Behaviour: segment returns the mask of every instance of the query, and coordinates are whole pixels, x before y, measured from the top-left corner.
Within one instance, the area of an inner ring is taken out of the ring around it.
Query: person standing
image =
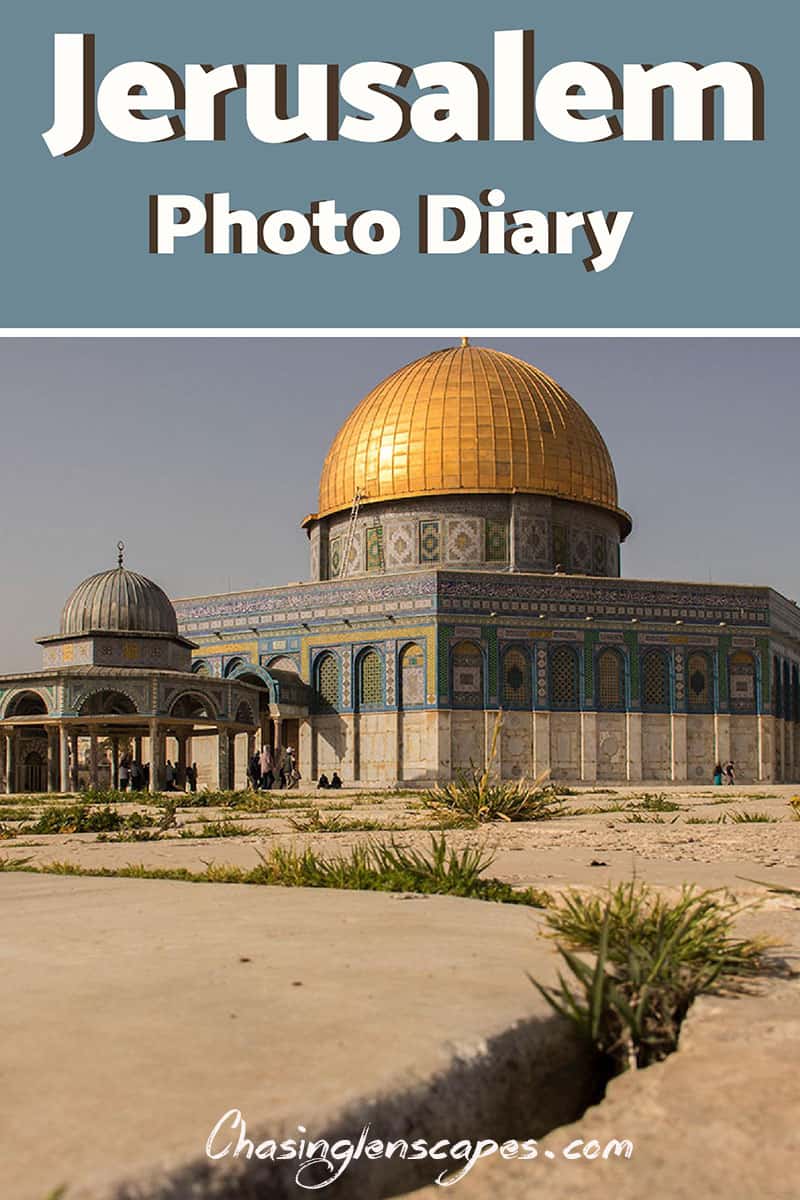
[[[167,759],[165,769],[165,773],[166,791],[175,791],[175,771],[171,760]]]
[[[718,786],[722,785],[723,768],[721,763],[718,761],[714,767],[713,776],[713,785]]]
[[[266,790],[270,790],[274,776],[272,770],[272,753],[266,745],[262,745],[259,760],[259,781],[260,787]]]
[[[735,783],[735,769],[733,761],[729,760],[725,766],[725,770],[726,782],[729,786],[733,786]]]
[[[123,792],[127,792],[130,775],[130,758],[126,753],[120,760],[118,773],[119,789]]]
[[[187,779],[191,792],[194,793],[197,791],[197,781],[198,775],[196,761],[186,768]]]

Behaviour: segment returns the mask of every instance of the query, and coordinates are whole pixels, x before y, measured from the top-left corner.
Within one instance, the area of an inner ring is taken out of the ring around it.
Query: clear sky
[[[81,579],[115,564],[117,539],[127,542],[126,564],[157,580],[173,597],[291,582],[308,578],[307,540],[298,522],[314,508],[322,458],[345,416],[381,378],[448,340],[397,337],[373,339],[0,339],[0,482],[4,532],[0,570],[0,673],[37,668],[41,654],[32,639],[56,631],[63,601]],[[797,552],[800,343],[792,339],[474,339],[528,359],[558,380],[586,409],[605,437],[615,463],[622,506],[632,514],[635,529],[622,550],[622,572],[629,577],[768,584],[800,600],[800,557]]]

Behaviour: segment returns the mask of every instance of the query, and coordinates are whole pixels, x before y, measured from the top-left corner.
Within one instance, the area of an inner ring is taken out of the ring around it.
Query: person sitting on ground
[[[342,781],[337,771],[334,771],[330,783],[330,787],[333,789],[340,789],[342,786]]]
[[[329,780],[326,774],[322,773],[319,778],[317,786],[318,789],[329,789],[331,785]]]

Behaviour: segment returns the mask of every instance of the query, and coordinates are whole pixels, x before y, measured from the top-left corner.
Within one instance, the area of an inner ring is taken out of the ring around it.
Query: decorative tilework
[[[383,527],[379,525],[366,527],[366,565],[367,571],[380,571],[384,569],[383,534]]]
[[[508,562],[508,550],[509,532],[507,522],[489,519],[487,518],[485,524],[485,562]]]
[[[556,568],[566,569],[569,565],[568,556],[567,528],[561,525],[553,525],[552,531],[553,543],[553,563]]]
[[[425,698],[424,675],[424,654],[421,646],[415,643],[405,647],[401,653],[400,660],[401,686],[401,702],[404,707],[414,706],[423,704]]]
[[[415,561],[414,554],[414,527],[409,521],[388,527],[385,538],[386,544],[386,562],[389,569],[413,565]]]
[[[338,577],[341,571],[342,561],[343,541],[340,537],[331,540],[329,548],[329,562],[330,574],[332,578]]]
[[[440,544],[440,521],[428,520],[419,522],[419,563],[439,563],[441,549]]]
[[[473,563],[481,561],[480,536],[480,520],[476,518],[457,518],[446,520],[446,555],[449,562],[456,563]]]
[[[583,529],[572,529],[571,534],[571,545],[570,566],[576,570],[589,573],[592,566],[591,541],[591,533]],[[562,559],[562,565],[566,565]]]
[[[607,570],[607,540],[603,534],[595,533],[593,539],[593,567],[596,574],[606,575]]]

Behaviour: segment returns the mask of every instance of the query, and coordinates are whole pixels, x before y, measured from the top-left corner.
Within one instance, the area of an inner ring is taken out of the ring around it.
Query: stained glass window
[[[709,662],[706,655],[698,653],[690,656],[687,665],[688,699],[690,708],[705,708],[711,704],[711,692]]]
[[[622,657],[618,651],[611,649],[605,649],[598,655],[597,666],[598,688],[598,704],[601,709],[611,710],[624,708],[624,666]]]
[[[503,657],[503,704],[514,707],[529,707],[531,700],[530,677],[530,665],[527,655],[520,649],[515,647],[507,650]]]
[[[403,650],[400,657],[401,704],[405,706],[419,705],[424,703],[424,656],[422,648],[416,644],[409,644]]]
[[[331,654],[327,654],[318,660],[317,667],[317,691],[318,701],[321,707],[334,709],[338,707],[339,687],[339,669],[337,659]]]
[[[550,692],[551,704],[555,707],[576,707],[578,703],[578,660],[576,652],[569,646],[560,646],[553,650],[550,657]]]
[[[362,706],[376,706],[381,704],[383,700],[382,690],[382,671],[380,658],[376,651],[370,650],[363,654],[359,661],[358,677],[359,683],[359,701]]]
[[[661,651],[653,650],[645,653],[642,662],[642,703],[644,708],[663,710],[669,708],[669,681],[668,666],[666,657]]]
[[[461,641],[453,648],[452,659],[452,685],[453,703],[455,707],[483,707],[483,660],[481,650],[474,642]]]

